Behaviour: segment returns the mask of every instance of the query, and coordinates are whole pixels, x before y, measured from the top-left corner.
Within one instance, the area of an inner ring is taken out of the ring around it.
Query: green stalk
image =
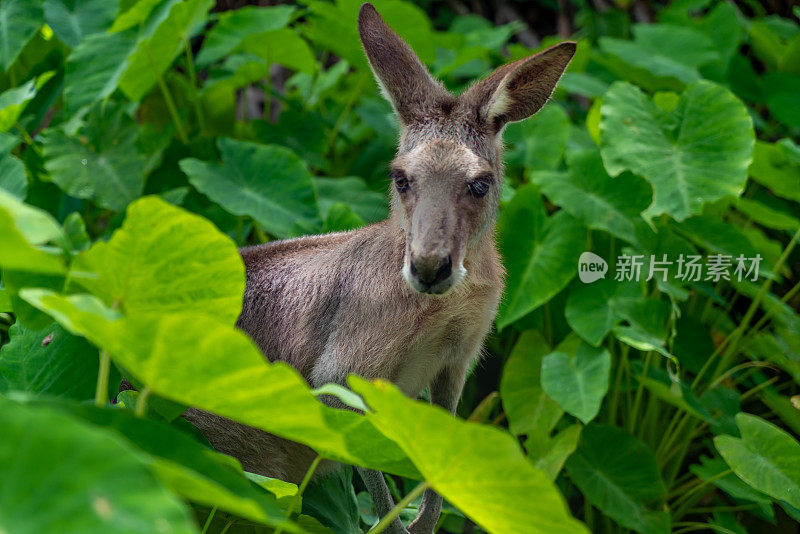
[[[400,513],[404,509],[426,489],[430,486],[425,482],[422,482],[396,504],[394,508],[377,523],[373,528],[368,531],[368,534],[378,534],[387,528]]]
[[[738,344],[747,329],[763,298],[772,286],[773,279],[767,278],[762,284],[760,289],[748,308],[742,321],[736,329],[727,336],[705,363],[692,383],[693,390],[709,367],[710,363],[717,355],[722,354],[714,374],[716,376],[720,374],[729,364],[731,358],[735,355]],[[779,258],[774,267],[773,272],[778,273],[787,260],[797,242],[800,237],[800,227],[793,236],[782,254]]]
[[[700,483],[691,489],[681,495],[672,503],[671,508],[678,510],[678,514],[672,517],[681,518],[680,512],[681,508],[687,503],[698,493],[715,481],[724,477],[733,472],[731,469],[727,469],[707,479],[705,479]]]
[[[617,414],[619,406],[619,392],[621,385],[623,368],[621,354],[617,359],[617,367],[611,399],[609,403],[608,418],[611,425],[615,424]]]
[[[107,351],[101,350],[100,355],[100,359],[97,379],[95,399],[95,405],[102,407],[108,403],[108,385],[110,366],[110,356]]]
[[[186,57],[187,71],[189,75],[191,84],[193,91],[193,95],[194,105],[199,127],[202,134],[206,134],[206,126],[204,114],[200,102],[198,87],[198,79],[196,74],[196,70],[189,41],[185,35],[183,35],[184,48]]]
[[[151,393],[151,389],[149,386],[145,386],[138,395],[135,408],[135,415],[140,418],[144,417],[146,413],[147,403],[149,397]]]
[[[158,71],[151,51],[148,44],[145,43],[145,47],[149,61],[156,75],[157,81],[179,137],[184,144],[188,144],[189,140],[182,124],[175,104],[171,94],[162,76]]]
[[[322,455],[317,455],[309,467],[291,503],[286,512],[286,518],[289,519],[300,502],[301,498],[313,475],[319,464],[323,459]],[[283,525],[280,525],[274,532],[274,534],[281,534],[283,531]]]
[[[206,522],[205,522],[200,534],[206,534],[217,511],[217,507],[215,506],[214,506],[208,516]]]
[[[642,375],[639,382],[635,396],[633,407],[630,414],[628,425],[628,429],[630,433],[633,433],[641,402],[644,386],[644,380],[647,376],[648,371],[651,363],[652,355],[652,351],[648,351],[645,358],[644,369],[643,367]]]

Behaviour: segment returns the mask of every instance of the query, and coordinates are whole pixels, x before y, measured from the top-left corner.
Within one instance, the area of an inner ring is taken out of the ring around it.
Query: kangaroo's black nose
[[[422,284],[428,287],[434,286],[447,279],[452,273],[452,258],[449,256],[439,258],[435,257],[419,258],[410,260],[410,270],[412,275]]]

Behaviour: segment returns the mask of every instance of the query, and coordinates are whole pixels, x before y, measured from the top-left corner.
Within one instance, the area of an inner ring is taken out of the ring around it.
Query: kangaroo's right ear
[[[574,54],[576,49],[576,43],[568,41],[551,47],[541,53],[501,66],[488,77],[472,86],[459,97],[459,105],[467,108],[475,112],[479,121],[484,123],[495,133],[500,132],[505,124],[522,120],[532,115],[544,106]]]
[[[384,96],[391,102],[402,124],[409,124],[418,116],[441,100],[453,99],[442,85],[435,81],[410,47],[389,27],[371,4],[364,2],[359,11],[358,24],[361,41],[372,70]]]

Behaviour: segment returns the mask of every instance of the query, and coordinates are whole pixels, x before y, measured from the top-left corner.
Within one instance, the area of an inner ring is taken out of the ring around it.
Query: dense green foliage
[[[355,31],[359,0],[304,0],[288,5],[219,11],[212,0],[0,0],[0,532],[363,532],[377,521],[368,495],[349,467],[304,487],[243,472],[237,461],[215,452],[179,414],[191,405],[309,445],[323,458],[384,470],[398,502],[422,481],[445,496],[440,531],[535,532],[797,532],[800,512],[800,318],[797,314],[800,224],[800,8],[790,18],[765,14],[757,4],[683,0],[655,9],[654,22],[634,22],[624,1],[599,11],[583,1],[574,2],[578,51],[552,100],[536,117],[506,128],[506,172],[497,238],[508,271],[506,292],[483,361],[472,371],[457,417],[404,396],[391,384],[350,377],[352,392],[333,385],[313,392],[292,367],[268,363],[248,337],[234,328],[246,280],[236,246],[357,227],[386,217],[387,164],[393,153],[398,126],[371,77]],[[437,5],[436,27],[416,4],[387,0],[375,6],[454,92],[502,63],[534,53],[515,38],[525,24],[495,25],[476,15],[454,15]],[[590,251],[609,263],[605,276],[589,283],[578,278],[581,253]],[[318,397],[332,393],[367,414],[329,408]],[[623,277],[618,258],[641,259],[641,277]],[[138,386],[112,403],[123,375]],[[419,497],[399,512],[404,520],[414,517]],[[741,268],[761,256],[758,273]]]

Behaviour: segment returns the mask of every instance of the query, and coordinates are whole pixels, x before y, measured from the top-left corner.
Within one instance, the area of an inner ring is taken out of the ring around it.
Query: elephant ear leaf
[[[800,445],[790,434],[774,425],[756,416],[740,412],[734,417],[741,434],[741,438],[725,435],[717,436],[714,440],[715,446],[734,473],[751,486],[776,499],[785,501],[796,508],[800,508]]]
[[[654,188],[654,202],[644,214],[650,218],[666,213],[679,221],[701,213],[703,206],[727,196],[737,196],[742,193],[747,177],[747,169],[752,160],[755,137],[752,120],[743,103],[731,91],[707,81],[700,81],[689,85],[673,108],[668,112],[630,83],[617,81],[603,97],[601,129],[602,133],[602,155],[607,171],[614,177],[627,170],[646,178]]]

